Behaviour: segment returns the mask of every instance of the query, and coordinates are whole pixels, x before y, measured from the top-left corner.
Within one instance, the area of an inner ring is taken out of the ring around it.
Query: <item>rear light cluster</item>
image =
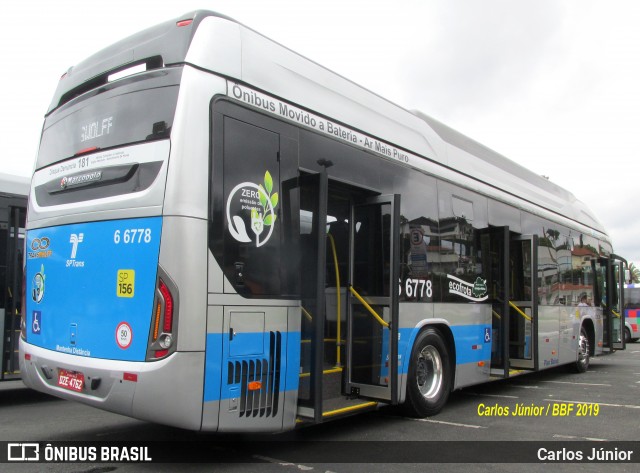
[[[174,352],[176,348],[176,336],[177,322],[175,319],[177,311],[177,292],[162,276],[158,280],[156,288],[153,308],[151,330],[147,355],[147,360],[155,360],[163,358]]]

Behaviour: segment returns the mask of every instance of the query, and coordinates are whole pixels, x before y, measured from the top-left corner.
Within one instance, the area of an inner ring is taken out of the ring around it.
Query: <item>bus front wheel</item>
[[[449,395],[451,383],[451,369],[450,356],[445,342],[440,332],[432,328],[428,328],[419,334],[412,349],[407,378],[407,391],[404,405],[406,413],[414,417],[423,417],[435,415],[444,407]]]

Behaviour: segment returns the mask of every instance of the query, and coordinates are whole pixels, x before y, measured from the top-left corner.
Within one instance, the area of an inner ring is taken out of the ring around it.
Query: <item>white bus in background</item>
[[[141,419],[197,430],[238,431],[279,431],[398,403],[415,417],[439,413],[453,389],[562,365],[586,371],[590,357],[623,348],[620,320],[613,315],[621,301],[622,265],[603,226],[574,195],[421,113],[407,111],[224,16],[200,10],[129,37],[69,69],[61,79],[46,116],[30,195],[27,247],[40,249],[27,255],[26,300],[20,358],[25,383],[34,389]],[[594,304],[584,308],[578,299],[586,292]],[[588,256],[572,258],[577,249]]]

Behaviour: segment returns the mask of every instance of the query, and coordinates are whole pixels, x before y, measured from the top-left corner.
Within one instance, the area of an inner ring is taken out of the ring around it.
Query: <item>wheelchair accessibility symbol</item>
[[[491,341],[491,332],[489,327],[485,328],[484,341],[486,343],[490,343]]]
[[[34,334],[40,334],[41,330],[41,312],[39,311],[33,311],[32,332]]]

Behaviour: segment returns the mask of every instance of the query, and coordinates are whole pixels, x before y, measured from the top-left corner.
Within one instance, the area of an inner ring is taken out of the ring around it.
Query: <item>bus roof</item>
[[[76,65],[69,68],[61,78],[48,109],[47,114],[85,92],[108,82],[108,76],[132,65],[146,63],[148,67],[155,68],[183,63],[189,48],[193,36],[200,22],[205,18],[213,16],[231,21],[233,20],[220,14],[208,11],[196,11],[186,14],[175,20],[170,20],[144,30],[117,42],[94,54]],[[192,19],[192,22],[184,27],[177,27],[177,23],[182,19]]]
[[[123,40],[97,53],[69,70],[61,79],[47,114],[88,91],[107,83],[109,75],[137,64],[146,63],[147,69],[188,63],[246,84],[307,109],[326,116],[404,149],[444,168],[450,176],[452,171],[511,196],[509,203],[529,210],[541,208],[585,226],[606,236],[604,228],[585,205],[570,192],[421,112],[407,110],[308,59],[225,16],[212,12],[199,10],[150,28]],[[192,19],[187,25],[179,20]]]

